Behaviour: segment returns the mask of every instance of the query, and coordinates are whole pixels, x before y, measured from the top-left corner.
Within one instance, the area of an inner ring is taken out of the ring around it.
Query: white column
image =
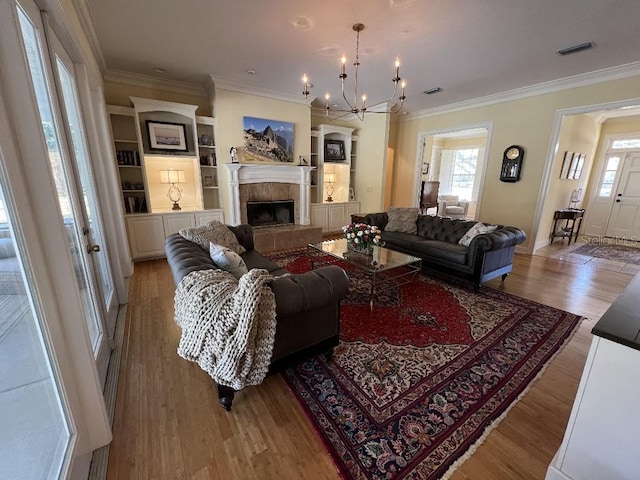
[[[301,225],[310,225],[310,195],[311,175],[311,171],[317,167],[300,167],[299,192],[300,201],[299,210],[299,216],[300,214],[299,223]]]
[[[230,174],[229,183],[230,188],[229,191],[229,214],[230,212],[229,224],[234,226],[240,224],[241,220],[239,187],[239,171],[242,166],[241,164],[225,163],[224,165],[228,170]]]

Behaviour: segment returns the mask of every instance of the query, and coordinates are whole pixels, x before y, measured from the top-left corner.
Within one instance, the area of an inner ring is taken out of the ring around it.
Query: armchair
[[[469,206],[469,201],[461,201],[457,195],[442,195],[438,197],[439,206],[438,209],[438,216],[462,219],[466,218]]]

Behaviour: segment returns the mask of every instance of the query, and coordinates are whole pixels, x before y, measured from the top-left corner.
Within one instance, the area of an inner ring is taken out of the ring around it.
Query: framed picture
[[[344,142],[341,140],[325,139],[325,146],[324,144],[325,152],[325,156],[324,160],[329,162],[334,161],[345,161],[345,155]]]
[[[559,179],[566,179],[570,178],[568,176],[572,161],[574,154],[574,152],[566,151],[565,153]]]
[[[207,175],[203,176],[203,186],[206,187],[213,187],[215,186],[214,177],[210,175]]]
[[[573,176],[570,177],[570,179],[580,179],[586,157],[586,154],[577,154],[577,158],[575,155],[574,158],[573,163],[575,163],[575,168],[573,168],[573,164],[571,170],[569,171],[573,170]]]
[[[152,121],[147,120],[146,123],[149,136],[150,146],[153,149],[162,150],[183,151],[187,151],[187,147],[185,131],[185,125],[176,123]]]
[[[293,150],[294,140],[294,127],[293,123],[274,120],[263,119],[254,117],[243,117],[244,139],[244,147],[243,151],[245,160],[275,163],[292,163],[294,160]]]

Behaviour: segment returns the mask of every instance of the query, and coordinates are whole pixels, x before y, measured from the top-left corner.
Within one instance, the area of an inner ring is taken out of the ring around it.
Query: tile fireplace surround
[[[229,183],[230,187],[230,214],[229,223],[236,226],[246,220],[246,200],[264,201],[294,199],[295,204],[295,224],[300,225],[310,225],[310,194],[311,172],[316,167],[301,166],[238,164],[228,163],[224,165],[230,173]],[[241,185],[249,185],[255,184],[247,188],[240,189]]]
[[[240,164],[224,164],[229,171],[230,199],[230,215],[229,224],[234,225],[247,222],[246,201],[261,201],[294,200],[294,207],[295,225],[287,225],[254,229],[254,241],[256,250],[263,252],[301,247],[311,243],[317,243],[322,239],[321,227],[314,227],[310,225],[310,172],[316,167],[300,166]]]

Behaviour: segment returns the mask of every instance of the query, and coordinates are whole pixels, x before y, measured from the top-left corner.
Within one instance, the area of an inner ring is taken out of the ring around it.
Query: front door
[[[630,240],[640,240],[640,153],[634,152],[625,155],[619,181],[614,196],[614,201],[609,221],[606,232],[606,237],[611,237],[622,238]]]

